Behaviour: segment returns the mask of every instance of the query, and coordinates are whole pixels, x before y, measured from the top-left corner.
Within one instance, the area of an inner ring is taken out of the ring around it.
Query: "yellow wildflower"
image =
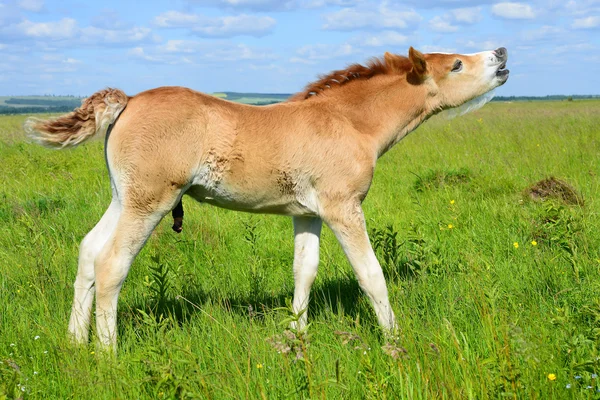
[[[91,351],[90,354],[93,355],[95,354],[95,351]]]
[[[448,229],[453,229],[453,225],[452,224],[448,224]]]
[[[531,243],[532,246],[537,246],[537,243],[534,239]]]
[[[263,368],[263,365],[261,363],[257,363],[256,366],[257,369],[259,369]]]
[[[455,202],[455,200],[451,200],[450,203],[450,204],[454,204]]]
[[[514,242],[513,245],[515,248],[516,249],[520,248],[519,247],[519,246],[518,242]]]
[[[556,380],[556,375],[553,373],[549,373],[547,377],[548,379],[548,380],[552,381]]]

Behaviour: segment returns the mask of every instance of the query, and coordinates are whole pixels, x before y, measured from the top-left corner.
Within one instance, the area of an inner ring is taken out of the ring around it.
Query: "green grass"
[[[293,242],[290,218],[234,213],[185,200],[186,216],[183,234],[172,233],[169,218],[162,222],[134,263],[119,300],[119,348],[116,360],[98,353],[93,344],[79,349],[70,346],[66,336],[79,243],[109,205],[110,193],[100,140],[73,150],[51,151],[24,141],[21,115],[0,118],[0,398],[286,398],[370,398],[405,399],[443,398],[598,399],[600,369],[600,101],[574,102],[492,103],[477,112],[449,121],[441,117],[431,119],[379,161],[373,186],[364,206],[371,235],[387,277],[391,301],[401,328],[400,341],[388,344],[377,329],[376,319],[332,233],[324,228],[319,276],[314,284],[307,337],[283,333],[289,314],[285,308],[293,293],[292,261]],[[556,201],[532,202],[523,193],[529,186],[552,175],[565,181],[581,193],[586,206],[567,206]]]

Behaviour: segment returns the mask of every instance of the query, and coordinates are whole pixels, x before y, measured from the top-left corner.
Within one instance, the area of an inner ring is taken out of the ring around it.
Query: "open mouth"
[[[509,71],[510,70],[506,69],[506,61],[499,66],[497,71],[496,74],[497,77],[507,77],[509,73]]]

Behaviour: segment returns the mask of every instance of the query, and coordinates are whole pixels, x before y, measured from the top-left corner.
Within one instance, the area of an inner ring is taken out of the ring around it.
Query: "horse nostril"
[[[503,59],[507,58],[507,49],[503,47],[501,47],[495,50],[494,51],[495,54],[498,58]]]

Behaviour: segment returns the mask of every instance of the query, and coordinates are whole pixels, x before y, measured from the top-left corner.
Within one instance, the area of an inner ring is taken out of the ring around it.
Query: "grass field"
[[[391,300],[401,328],[399,342],[386,342],[378,330],[373,313],[331,231],[323,229],[320,271],[313,289],[307,335],[285,331],[290,314],[286,307],[293,293],[292,260],[294,246],[290,218],[235,213],[185,200],[186,216],[183,234],[172,233],[169,218],[161,223],[135,262],[121,294],[119,306],[119,350],[115,359],[98,352],[93,343],[84,348],[71,347],[66,337],[79,242],[98,220],[111,199],[100,140],[69,151],[51,151],[26,142],[21,129],[24,116],[0,116],[0,398],[87,398],[110,399],[233,398],[422,399],[437,398],[600,399],[600,138],[600,101],[566,102],[492,103],[477,112],[449,121],[440,116],[431,119],[379,161],[373,185],[364,205],[372,238],[387,277]],[[580,193],[585,205],[569,205],[559,200],[531,201],[525,190],[550,175],[567,182]]]

